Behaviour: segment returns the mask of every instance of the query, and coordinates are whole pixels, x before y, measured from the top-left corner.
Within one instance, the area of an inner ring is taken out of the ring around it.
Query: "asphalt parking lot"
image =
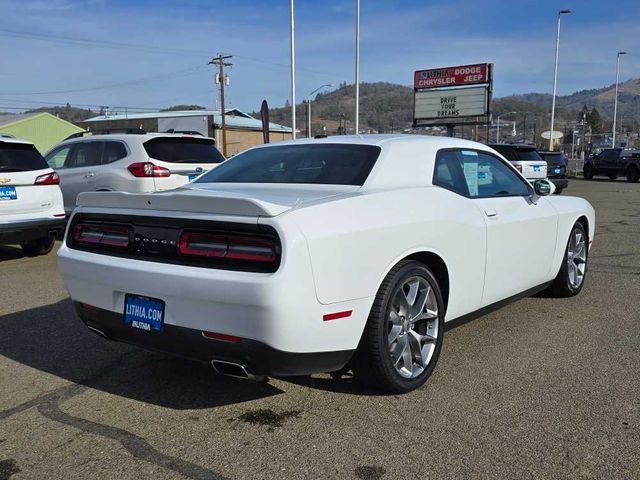
[[[1,296],[0,307],[0,479],[80,478],[159,479],[339,478],[358,479],[433,478],[640,478],[640,187],[638,183],[572,180],[565,194],[584,196],[595,206],[598,225],[585,288],[577,298],[558,300],[541,296],[526,299],[448,332],[436,371],[423,389],[401,396],[382,395],[363,389],[348,378],[336,382],[327,375],[290,379],[271,379],[268,383],[258,384],[217,377],[205,366],[105,341],[87,331],[76,318],[56,268],[55,255],[24,259],[19,248],[0,247]],[[526,268],[526,253],[522,264],[513,268]]]

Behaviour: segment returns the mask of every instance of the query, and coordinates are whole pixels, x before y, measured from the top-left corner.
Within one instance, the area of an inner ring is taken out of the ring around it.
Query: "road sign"
[[[551,133],[553,133],[553,138],[554,140],[558,140],[560,139],[564,136],[562,132],[558,131],[549,132],[551,131],[549,131],[545,131],[541,133],[541,137],[548,140],[552,137]]]

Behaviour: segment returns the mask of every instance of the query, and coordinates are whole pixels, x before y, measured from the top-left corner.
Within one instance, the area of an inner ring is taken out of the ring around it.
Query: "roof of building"
[[[33,118],[42,117],[50,117],[58,122],[62,122],[79,130],[83,130],[81,128],[74,124],[56,116],[55,116],[48,112],[30,112],[26,113],[11,115],[4,115],[0,116],[0,128],[5,126],[23,122]]]
[[[85,122],[111,121],[126,120],[185,117],[190,116],[213,116],[213,121],[216,126],[221,126],[222,117],[220,110],[188,110],[184,111],[168,111],[143,113],[109,114],[88,118]],[[262,122],[243,111],[234,108],[226,110],[225,119],[226,126],[230,128],[237,128],[257,130],[262,130]],[[292,132],[291,127],[269,122],[269,131]]]

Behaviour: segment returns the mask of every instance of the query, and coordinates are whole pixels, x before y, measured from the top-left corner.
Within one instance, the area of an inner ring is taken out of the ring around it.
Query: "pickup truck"
[[[597,175],[607,176],[612,180],[616,179],[619,175],[625,175],[628,182],[638,182],[640,179],[640,150],[625,150],[621,148],[606,149],[596,155],[586,159],[583,169],[584,178],[590,180]]]

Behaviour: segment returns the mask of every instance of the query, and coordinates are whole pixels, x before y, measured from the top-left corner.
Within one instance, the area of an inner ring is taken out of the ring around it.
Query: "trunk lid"
[[[135,194],[116,192],[91,192],[81,193],[78,198],[78,205],[86,207],[155,210],[256,217],[261,216],[273,217],[304,204],[328,200],[341,196],[354,194],[360,187],[356,186],[330,185],[238,184],[217,184],[198,183],[188,185],[177,189],[149,194]]]

